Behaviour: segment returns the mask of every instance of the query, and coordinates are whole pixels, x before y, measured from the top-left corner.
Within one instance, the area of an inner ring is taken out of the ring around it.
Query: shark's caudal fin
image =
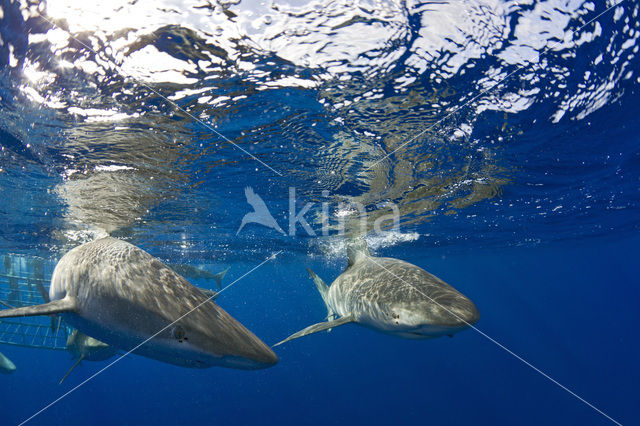
[[[335,318],[336,314],[330,306],[327,299],[329,290],[329,286],[319,277],[311,270],[308,267],[307,270],[311,278],[314,282],[327,308],[327,319],[331,320]]]
[[[222,287],[221,282],[224,277],[230,268],[231,267],[227,267],[226,269],[218,273],[212,275],[212,277],[216,282],[219,289],[223,288]]]
[[[358,261],[366,257],[371,256],[366,241],[364,237],[357,237],[347,242],[347,250],[348,266],[350,267]]]
[[[55,300],[44,304],[10,309],[0,310],[0,318],[20,317],[29,316],[49,315],[75,311],[76,307],[75,299],[71,298],[63,298],[65,299]]]
[[[355,317],[353,315],[349,315],[332,321],[324,322],[312,325],[294,334],[282,341],[272,346],[274,347],[278,346],[289,341],[311,334],[322,331],[330,329],[355,321]]]
[[[84,358],[84,355],[81,355],[78,359],[72,366],[68,371],[62,378],[59,383],[60,386],[69,375],[80,363]]]

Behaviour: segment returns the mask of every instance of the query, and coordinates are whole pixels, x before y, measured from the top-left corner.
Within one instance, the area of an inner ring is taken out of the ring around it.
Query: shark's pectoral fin
[[[49,315],[76,311],[76,300],[73,298],[64,298],[59,300],[55,300],[44,304],[10,309],[0,310],[0,318],[20,317],[29,316]]]
[[[78,359],[72,366],[68,371],[62,378],[59,383],[60,386],[69,375],[80,363],[84,358],[84,354],[78,358]]]
[[[292,335],[286,339],[272,346],[274,347],[278,346],[284,343],[307,335],[334,328],[351,322],[355,322],[355,318],[353,315],[350,315],[331,321],[319,323],[310,326]]]
[[[330,314],[327,316],[326,321],[334,321],[337,317],[338,316],[334,313],[330,313],[333,311],[329,310]],[[332,328],[328,328],[330,329],[327,329],[327,333],[331,332],[332,330]]]

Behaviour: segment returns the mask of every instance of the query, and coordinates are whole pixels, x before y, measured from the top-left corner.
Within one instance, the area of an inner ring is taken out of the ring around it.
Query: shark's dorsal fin
[[[355,322],[355,316],[349,315],[332,321],[324,322],[312,325],[294,334],[282,341],[272,346],[275,347],[292,340],[311,334],[330,329],[352,322]]]
[[[49,315],[76,311],[76,300],[73,298],[62,298],[64,299],[55,300],[44,304],[32,306],[28,306],[10,309],[0,310],[0,318],[21,317],[30,316]]]
[[[80,363],[84,358],[84,354],[78,358],[78,359],[72,366],[68,371],[62,378],[59,383],[60,386],[69,375]]]
[[[363,236],[347,241],[347,248],[348,268],[363,258],[371,256],[366,241]]]
[[[314,282],[326,306],[327,310],[327,320],[331,320],[336,319],[337,315],[328,302],[329,286],[318,276],[310,269],[308,267],[307,270],[311,278]]]

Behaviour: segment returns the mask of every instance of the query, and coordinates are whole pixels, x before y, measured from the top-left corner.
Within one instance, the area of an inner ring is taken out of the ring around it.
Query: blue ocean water
[[[113,1],[106,6],[74,1],[0,2],[0,255],[54,262],[72,247],[108,234],[127,240],[167,262],[217,272],[231,266],[217,303],[270,345],[326,317],[326,308],[304,268],[308,267],[330,283],[346,268],[345,234],[365,234],[374,254],[408,260],[445,280],[473,300],[482,314],[476,329],[433,340],[403,340],[351,324],[277,347],[280,363],[266,370],[184,369],[130,354],[93,377],[110,362],[83,362],[61,386],[57,384],[73,362],[67,352],[1,344],[0,351],[18,366],[13,374],[0,376],[2,424],[18,424],[32,416],[32,424],[544,424],[636,424],[637,419],[640,346],[637,342],[640,223],[639,21],[636,1],[473,1],[427,2],[250,1],[206,2]],[[280,229],[241,222],[252,209],[250,192],[262,199]],[[190,277],[192,284],[214,288],[210,281]]]

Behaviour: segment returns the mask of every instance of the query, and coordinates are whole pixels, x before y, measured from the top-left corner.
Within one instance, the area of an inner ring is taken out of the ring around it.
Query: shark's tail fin
[[[328,298],[329,286],[318,276],[311,270],[307,268],[308,273],[315,284],[327,308],[327,320],[332,320],[336,318],[336,314],[330,306],[328,302]]]
[[[227,267],[226,269],[218,273],[214,274],[213,274],[212,278],[216,281],[218,288],[221,289],[222,287],[221,282],[224,277],[230,268],[231,267]]]

